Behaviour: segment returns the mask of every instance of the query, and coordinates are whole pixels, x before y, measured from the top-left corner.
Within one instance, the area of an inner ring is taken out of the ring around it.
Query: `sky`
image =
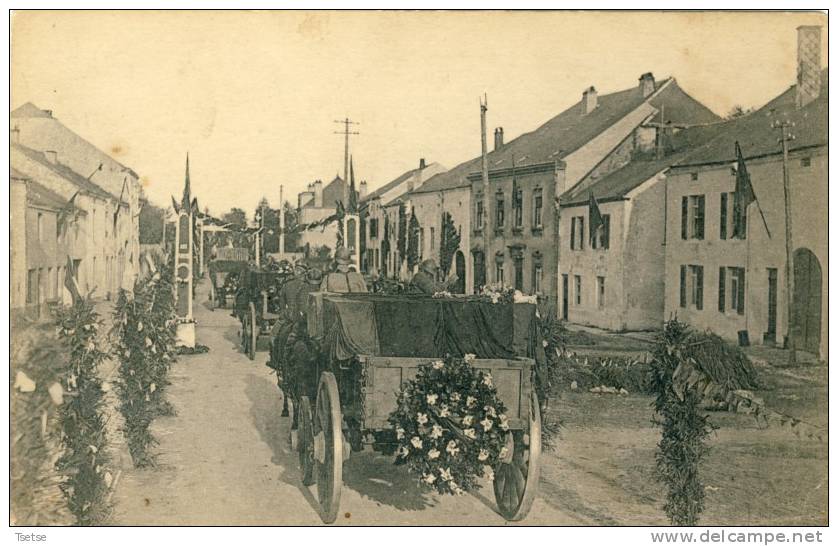
[[[642,73],[652,71],[657,79],[674,76],[682,88],[721,116],[735,105],[760,106],[792,85],[796,76],[796,26],[807,24],[822,25],[823,66],[827,66],[827,17],[817,13],[585,12],[188,12],[182,11],[106,12],[17,11],[12,15],[12,109],[28,101],[51,111],[64,124],[139,173],[150,201],[163,206],[182,191],[185,157],[189,151],[193,195],[216,216],[235,206],[252,212],[263,195],[276,207],[283,184],[285,199],[291,201],[315,178],[327,182],[343,171],[344,143],[337,120],[347,117],[358,122],[350,142],[357,182],[366,180],[371,191],[419,164],[420,157],[450,168],[480,154],[479,96],[488,96],[489,145],[493,127],[503,126],[506,141],[533,129],[580,100],[582,91],[593,84],[601,94],[633,87]]]

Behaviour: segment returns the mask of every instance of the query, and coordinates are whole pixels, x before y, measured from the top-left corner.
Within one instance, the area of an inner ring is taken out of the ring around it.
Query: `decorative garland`
[[[415,379],[406,382],[398,395],[398,405],[389,418],[396,434],[398,463],[405,463],[423,485],[443,494],[462,494],[477,487],[477,478],[485,476],[493,478],[493,468],[506,457],[511,455],[509,427],[506,409],[499,399],[490,374],[474,369],[471,364],[475,355],[468,355],[461,359],[451,357],[421,365]]]
[[[132,294],[121,290],[114,313],[115,356],[120,360],[118,381],[116,385],[120,403],[119,408],[124,418],[124,430],[133,462],[136,467],[152,466],[156,460],[149,450],[158,443],[148,428],[156,416],[170,414],[174,411],[165,399],[165,389],[169,383],[167,376],[170,368],[175,359],[175,320],[172,289],[169,281],[170,275],[157,272],[147,279],[137,280]]]
[[[698,523],[699,515],[704,510],[705,489],[699,478],[700,463],[709,450],[705,441],[714,428],[700,409],[701,395],[696,389],[680,390],[674,379],[676,370],[687,359],[690,331],[687,325],[674,319],[666,322],[653,350],[651,387],[656,394],[654,406],[660,419],[658,423],[661,427],[661,437],[656,455],[657,470],[660,480],[667,486],[667,495],[664,510],[673,525],[692,526]]]
[[[75,521],[60,487],[61,477],[56,471],[55,463],[62,453],[60,438],[62,425],[60,408],[64,398],[58,396],[62,378],[67,373],[63,346],[57,341],[51,328],[45,324],[16,324],[11,339],[10,370],[12,379],[11,398],[10,525],[72,525]]]
[[[108,469],[110,461],[107,453],[106,420],[104,416],[104,394],[98,372],[100,365],[108,358],[108,354],[101,350],[97,337],[102,323],[89,298],[79,297],[71,306],[57,310],[58,334],[69,357],[69,364],[66,375],[61,385],[54,387],[56,398],[61,399],[62,423],[62,444],[65,451],[55,466],[65,477],[61,487],[71,511],[80,525],[97,525],[105,521],[111,511],[107,496],[114,479]]]

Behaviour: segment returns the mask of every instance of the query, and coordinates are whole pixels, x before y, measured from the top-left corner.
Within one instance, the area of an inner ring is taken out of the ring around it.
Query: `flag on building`
[[[592,246],[598,231],[604,224],[604,220],[592,191],[591,190],[589,200],[589,241]]]
[[[77,274],[74,263],[68,254],[67,260],[67,264],[65,268],[65,274],[64,285],[70,293],[72,298],[73,303],[77,302],[80,297],[80,292],[77,281]]]
[[[738,140],[736,141],[735,148],[737,163],[736,180],[734,196],[734,222],[733,237],[743,239],[746,237],[747,216],[747,208],[756,198]]]

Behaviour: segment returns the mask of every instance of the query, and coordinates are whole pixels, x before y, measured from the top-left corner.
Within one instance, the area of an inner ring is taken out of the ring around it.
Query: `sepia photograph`
[[[235,10],[9,10],[9,535],[13,542],[57,540],[62,527],[124,528],[112,540],[132,533],[124,527],[441,526],[643,527],[636,544],[699,542],[821,543],[829,525],[828,210],[828,13],[824,11]]]

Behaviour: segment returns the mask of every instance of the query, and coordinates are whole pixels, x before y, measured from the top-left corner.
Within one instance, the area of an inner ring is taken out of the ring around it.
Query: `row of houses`
[[[361,265],[366,272],[405,278],[410,275],[397,248],[399,213],[419,220],[419,257],[439,259],[443,217],[450,215],[460,236],[460,246],[447,267],[460,278],[459,291],[471,294],[487,284],[503,284],[534,295],[569,322],[618,331],[653,329],[672,315],[733,340],[784,345],[788,331],[785,234],[787,219],[792,224],[790,245],[793,255],[792,330],[797,346],[826,358],[827,70],[820,67],[820,27],[799,27],[797,83],[761,108],[735,119],[722,119],[688,94],[673,77],[657,81],[652,73],[643,73],[632,88],[601,95],[593,85],[584,89],[580,101],[532,131],[505,143],[503,127],[494,129],[494,145],[486,154],[488,184],[484,183],[482,154],[450,169],[425,161],[377,190],[360,196],[362,216]],[[738,163],[735,151],[738,142],[757,200],[740,216],[734,205]],[[788,153],[784,155],[777,123],[793,128],[795,139],[787,139]],[[592,201],[603,221],[594,234],[590,232]],[[788,201],[783,191],[784,172],[790,181]],[[746,227],[734,233],[735,223]]]
[[[99,298],[111,298],[122,287],[132,287],[139,267],[139,230],[140,182],[137,174],[65,126],[48,110],[27,103],[10,112],[10,307],[13,314],[40,315],[49,303],[69,303],[70,296],[64,285],[68,264],[72,264],[77,283],[81,291]]]

